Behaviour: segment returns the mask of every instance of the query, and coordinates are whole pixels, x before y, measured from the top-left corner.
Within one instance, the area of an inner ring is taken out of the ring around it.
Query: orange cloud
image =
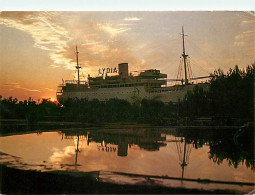
[[[1,85],[1,89],[8,90],[20,89],[23,90],[33,92],[40,92],[40,90],[36,89],[31,89],[23,87],[21,87],[19,83],[2,83]]]
[[[78,44],[78,48],[80,52],[79,60],[83,68],[82,73],[86,75],[90,73],[92,75],[97,73],[98,68],[105,67],[105,66],[110,67],[117,66],[118,63],[124,62],[128,62],[135,67],[139,67],[141,63],[129,49],[129,45],[123,40],[120,35],[130,30],[130,28],[122,27],[119,25],[115,25],[111,23],[107,23],[92,20],[86,23],[79,24],[79,28],[73,28],[77,25],[72,16],[79,22],[79,17],[78,17],[71,13],[70,17],[60,12],[2,12],[0,16],[0,24],[23,31],[31,35],[34,41],[34,46],[48,52],[49,56],[52,61],[51,68],[56,68],[63,67],[74,71],[76,62],[75,55],[75,45]],[[137,18],[131,18],[130,20],[137,20]],[[68,25],[72,23],[74,25]],[[76,76],[75,72],[73,76]]]
[[[143,18],[133,17],[127,17],[123,19],[125,20],[123,21],[138,21],[142,19]]]
[[[55,67],[59,65],[65,64],[70,62],[70,59],[66,59],[58,52],[63,51],[67,44],[68,36],[68,31],[64,28],[53,21],[54,18],[58,17],[60,13],[56,12],[1,12],[0,17],[0,24],[23,31],[31,35],[34,40],[34,47],[39,48],[43,50],[49,51],[51,60],[53,61]]]

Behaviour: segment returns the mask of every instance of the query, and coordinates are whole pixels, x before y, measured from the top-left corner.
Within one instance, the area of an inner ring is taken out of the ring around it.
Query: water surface
[[[243,182],[254,183],[254,161],[253,154],[247,154],[251,151],[244,147],[240,149],[241,145],[238,141],[234,142],[232,132],[220,133],[211,131],[207,132],[197,130],[196,133],[163,128],[151,129],[107,129],[79,130],[75,131],[71,130],[64,131],[36,133],[21,135],[8,136],[0,138],[0,162],[14,168],[47,171],[60,170],[74,172],[85,172],[98,171],[97,179],[110,182],[129,184],[166,185],[164,186],[206,189],[235,189],[244,192],[250,192],[255,186],[247,185],[241,185],[209,183],[204,183],[184,180],[186,179],[205,179],[217,181],[236,182]],[[120,173],[126,173],[144,175],[165,176],[177,179],[169,179],[129,176]]]

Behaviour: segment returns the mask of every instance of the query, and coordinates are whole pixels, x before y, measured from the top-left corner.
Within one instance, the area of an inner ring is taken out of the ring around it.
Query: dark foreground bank
[[[189,194],[191,193],[196,194],[238,194],[238,191],[224,190],[218,190],[210,191],[194,189],[174,188],[165,187],[161,186],[143,185],[124,185],[101,182],[88,176],[81,176],[77,175],[73,176],[65,174],[30,171],[19,170],[0,165],[1,175],[1,183],[1,194],[12,193],[18,194],[22,193],[27,194],[47,194],[67,194],[71,193],[80,194],[88,193],[95,194],[121,194],[125,193],[140,194]]]

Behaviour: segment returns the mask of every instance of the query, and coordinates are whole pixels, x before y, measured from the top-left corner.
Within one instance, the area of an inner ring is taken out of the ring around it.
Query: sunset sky
[[[178,11],[160,12],[136,12],[132,11],[114,12],[96,12],[0,12],[0,93],[4,98],[12,96],[22,100],[31,97],[35,100],[45,98],[55,98],[57,86],[64,80],[73,80],[75,75],[75,45],[77,44],[80,54],[80,63],[82,67],[82,75],[86,78],[88,74],[92,76],[97,76],[99,68],[108,67],[117,67],[118,63],[128,62],[130,71],[152,68],[159,69],[164,73],[168,74],[168,78],[176,78],[182,49],[181,30],[183,24],[186,36],[186,50],[189,55],[194,76],[203,76],[208,75],[216,69],[220,68],[226,71],[237,64],[242,68],[253,63],[255,59],[255,12],[219,12],[184,12]]]

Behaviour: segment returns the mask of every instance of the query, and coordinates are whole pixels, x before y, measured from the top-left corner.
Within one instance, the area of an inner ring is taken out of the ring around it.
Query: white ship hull
[[[57,96],[58,100],[62,99],[61,98],[65,100],[69,98],[76,99],[74,98],[82,99],[86,99],[90,100],[97,99],[100,101],[106,101],[110,99],[116,98],[126,100],[132,103],[135,99],[153,99],[161,101],[165,103],[167,103],[171,101],[175,103],[178,102],[178,99],[182,99],[189,90],[192,91],[193,89],[196,85],[184,85],[186,86],[182,86],[164,87],[158,88],[150,92],[146,91],[144,86],[130,87],[105,88],[99,88],[89,89],[85,91],[65,91],[60,95]],[[203,86],[205,86],[204,83]]]

